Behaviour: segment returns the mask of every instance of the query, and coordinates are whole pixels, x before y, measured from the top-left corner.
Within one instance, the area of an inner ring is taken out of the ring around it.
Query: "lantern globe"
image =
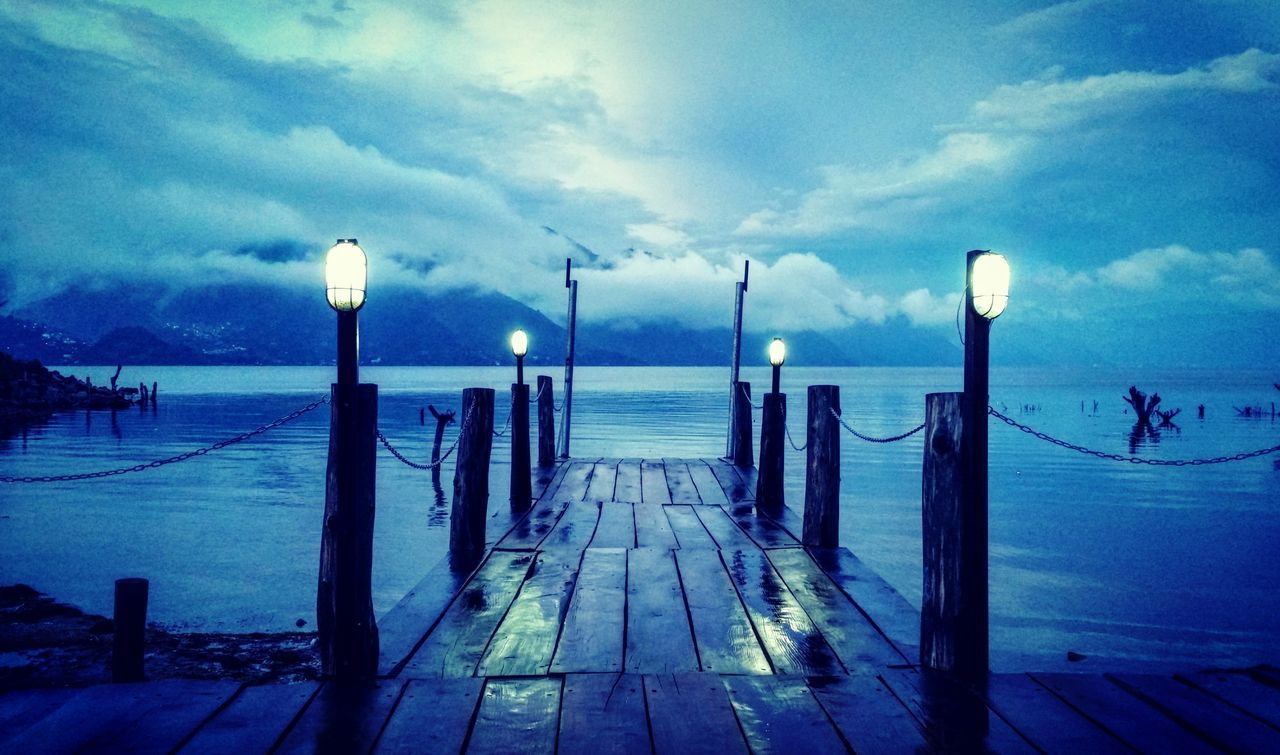
[[[775,367],[781,367],[785,361],[786,355],[786,346],[783,339],[774,337],[770,343],[768,349],[768,356],[770,364]]]
[[[367,280],[367,256],[355,239],[339,239],[326,255],[325,266],[326,292],[329,305],[338,312],[359,310],[365,304]]]
[[[1003,255],[987,252],[974,258],[970,278],[970,297],[975,313],[989,320],[993,320],[1004,312],[1008,304],[1011,273],[1009,263]]]
[[[521,329],[518,329],[512,333],[510,340],[510,344],[513,355],[520,359],[528,353],[528,337],[525,331]]]

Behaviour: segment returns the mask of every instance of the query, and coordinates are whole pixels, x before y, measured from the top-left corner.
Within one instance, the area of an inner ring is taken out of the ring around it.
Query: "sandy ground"
[[[81,686],[111,681],[112,620],[86,613],[73,606],[62,604],[26,585],[0,586],[0,692],[23,688]],[[172,633],[157,626],[147,627],[145,670],[148,679],[181,678],[228,679],[247,681],[295,681],[319,678],[319,659],[313,647],[315,634],[311,632],[268,634]]]

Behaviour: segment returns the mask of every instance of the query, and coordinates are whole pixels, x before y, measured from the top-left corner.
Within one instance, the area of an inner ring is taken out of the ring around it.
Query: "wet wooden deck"
[[[512,516],[500,491],[492,496],[488,551],[478,564],[439,563],[381,622],[381,678],[369,685],[307,684],[254,686],[185,680],[0,695],[0,751],[364,752],[835,752],[974,751],[1115,752],[1280,751],[1280,674],[1275,669],[1179,675],[994,674],[985,690],[968,689],[915,668],[918,612],[846,549],[820,551],[800,547],[800,517],[794,508],[770,519],[753,509],[754,472],[703,459],[573,460],[535,475],[536,506],[525,516]]]

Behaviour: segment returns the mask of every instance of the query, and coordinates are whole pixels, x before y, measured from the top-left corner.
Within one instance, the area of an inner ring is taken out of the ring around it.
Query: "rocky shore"
[[[86,409],[91,410],[113,410],[126,409],[142,399],[142,389],[95,386],[89,380],[48,370],[37,360],[24,361],[0,351],[0,425],[16,426],[45,419],[57,411]]]

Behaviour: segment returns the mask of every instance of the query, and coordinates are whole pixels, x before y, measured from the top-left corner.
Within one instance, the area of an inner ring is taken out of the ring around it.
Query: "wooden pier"
[[[754,507],[755,471],[712,459],[578,459],[533,471],[533,508],[513,515],[499,494],[491,499],[484,551],[477,563],[440,562],[380,623],[379,677],[371,682],[244,686],[224,681],[170,680],[69,690],[36,690],[0,695],[0,751],[281,752],[889,752],[940,751],[1147,752],[1280,751],[1280,671],[1264,667],[1245,673],[1196,672],[1184,675],[994,674],[982,690],[918,669],[919,612],[846,549],[805,549],[800,544],[802,516],[786,506],[769,517]]]

